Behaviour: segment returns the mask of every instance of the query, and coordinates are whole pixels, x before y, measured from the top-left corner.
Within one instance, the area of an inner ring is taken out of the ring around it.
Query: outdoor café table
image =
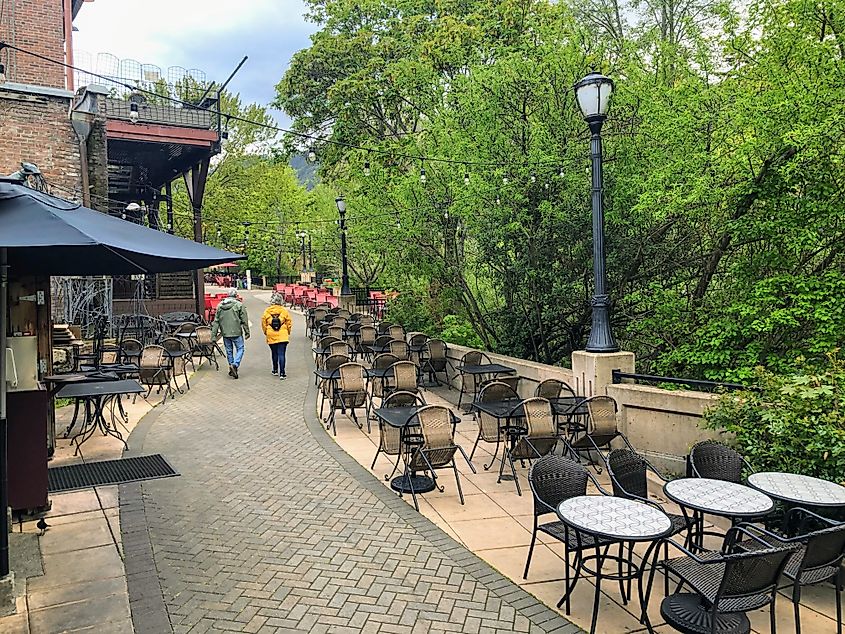
[[[414,420],[418,412],[423,406],[405,406],[401,407],[384,407],[374,410],[375,417],[400,431],[400,446],[404,446],[406,453],[406,460],[410,458],[411,452],[422,444],[421,434],[408,434],[408,428],[416,425]],[[430,477],[413,472],[410,474],[404,473],[400,476],[395,477],[391,482],[391,488],[400,493],[423,493],[431,491],[435,488],[434,480]],[[450,416],[454,427],[460,420],[450,409]]]
[[[697,530],[690,536],[692,544],[699,548],[703,547],[703,540],[705,533],[703,526],[703,514],[709,514],[724,517],[732,520],[756,518],[769,514],[774,509],[774,502],[769,496],[753,488],[741,484],[720,480],[704,478],[680,478],[667,482],[663,487],[666,495],[670,500],[678,504],[688,520],[687,509],[693,510]]]
[[[470,365],[460,365],[457,368],[462,377],[461,388],[459,395],[458,407],[460,407],[463,395],[466,393],[465,388],[465,382],[463,379],[464,375],[472,375],[476,377],[486,375],[490,375],[494,378],[500,374],[510,374],[515,373],[515,369],[501,364],[491,363],[492,364]],[[475,393],[472,400],[476,400],[478,395],[478,389],[480,381],[475,380]]]
[[[569,594],[573,591],[581,570],[595,577],[595,591],[590,634],[594,633],[596,629],[601,591],[601,581],[605,579],[622,582],[636,579],[643,620],[648,630],[652,631],[647,615],[646,594],[643,587],[644,570],[649,562],[654,567],[662,538],[670,534],[672,525],[670,518],[659,508],[634,500],[606,495],[585,495],[566,499],[557,506],[557,515],[568,527],[575,530],[579,544],[583,534],[603,539],[596,543],[594,555],[578,555],[575,562],[576,570],[575,577],[558,604],[558,609],[565,602]],[[637,542],[651,542],[639,566],[634,562],[632,556],[632,545]],[[608,573],[603,570],[603,564],[608,560],[618,562],[618,573]],[[619,555],[610,555],[606,539],[620,544]],[[623,557],[626,544],[630,545],[627,559]],[[589,569],[586,564],[591,561],[595,561],[595,569]]]
[[[73,440],[76,445],[75,455],[78,454],[81,444],[91,437],[98,428],[106,435],[116,438],[122,442],[128,450],[128,445],[118,430],[110,425],[104,414],[105,405],[107,401],[124,394],[139,394],[144,392],[144,388],[135,380],[115,380],[111,381],[103,381],[72,383],[65,385],[56,395],[61,398],[70,398],[89,399],[93,405],[93,413],[90,421],[86,421],[86,425],[82,430]]]
[[[787,508],[795,506],[809,507],[819,509],[845,509],[845,487],[833,482],[805,475],[777,472],[761,472],[750,475],[747,481],[750,486],[783,503]],[[787,525],[788,514],[784,513],[782,528],[788,535],[794,527]]]

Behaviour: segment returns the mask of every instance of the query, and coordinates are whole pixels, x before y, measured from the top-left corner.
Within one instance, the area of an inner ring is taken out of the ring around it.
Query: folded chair
[[[438,491],[443,492],[445,487],[437,485],[437,479],[436,470],[451,467],[454,474],[461,504],[465,503],[460,483],[460,479],[454,459],[455,454],[459,450],[474,474],[475,468],[461,446],[455,444],[451,413],[449,409],[443,406],[429,405],[419,410],[416,417],[421,431],[421,445],[410,451],[410,456],[406,464],[406,472],[408,483],[412,482],[411,473],[417,471],[427,471],[431,473]],[[415,508],[419,510],[415,492],[411,486]]]

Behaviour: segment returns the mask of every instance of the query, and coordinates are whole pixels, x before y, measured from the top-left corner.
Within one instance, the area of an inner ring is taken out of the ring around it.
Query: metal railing
[[[217,128],[217,116],[207,109],[196,107],[179,107],[166,103],[138,103],[137,122],[139,123],[207,129]],[[131,104],[127,99],[108,97],[105,99],[104,114],[110,119],[131,122]]]
[[[612,371],[612,383],[617,384],[622,383],[623,380],[633,380],[638,382],[655,383],[667,383],[688,386],[700,391],[712,392],[721,390],[728,391],[759,391],[759,388],[733,383],[681,378],[647,374],[629,373],[622,372],[621,370],[616,369]]]

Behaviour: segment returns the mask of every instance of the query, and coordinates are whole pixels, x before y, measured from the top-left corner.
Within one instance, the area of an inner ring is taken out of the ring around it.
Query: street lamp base
[[[586,351],[596,353],[603,353],[618,352],[620,349],[613,337],[610,326],[609,317],[609,307],[610,303],[608,295],[595,295],[592,300],[592,320],[591,329],[585,349]]]

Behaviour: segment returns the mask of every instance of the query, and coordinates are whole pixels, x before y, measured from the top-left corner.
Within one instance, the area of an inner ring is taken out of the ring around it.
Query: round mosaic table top
[[[763,472],[752,474],[748,479],[748,483],[753,487],[771,496],[785,501],[814,506],[845,506],[845,487],[836,483],[805,475],[775,472]]]
[[[588,495],[571,498],[560,503],[557,509],[558,514],[562,521],[577,529],[591,534],[629,541],[649,540],[658,538],[668,533],[671,528],[671,522],[667,515],[659,509],[641,502],[618,497],[599,495]]]
[[[769,496],[753,488],[733,482],[704,478],[681,478],[667,482],[664,486],[664,491],[671,500],[686,507],[707,513],[729,517],[758,516],[766,514],[773,509],[774,503]]]

